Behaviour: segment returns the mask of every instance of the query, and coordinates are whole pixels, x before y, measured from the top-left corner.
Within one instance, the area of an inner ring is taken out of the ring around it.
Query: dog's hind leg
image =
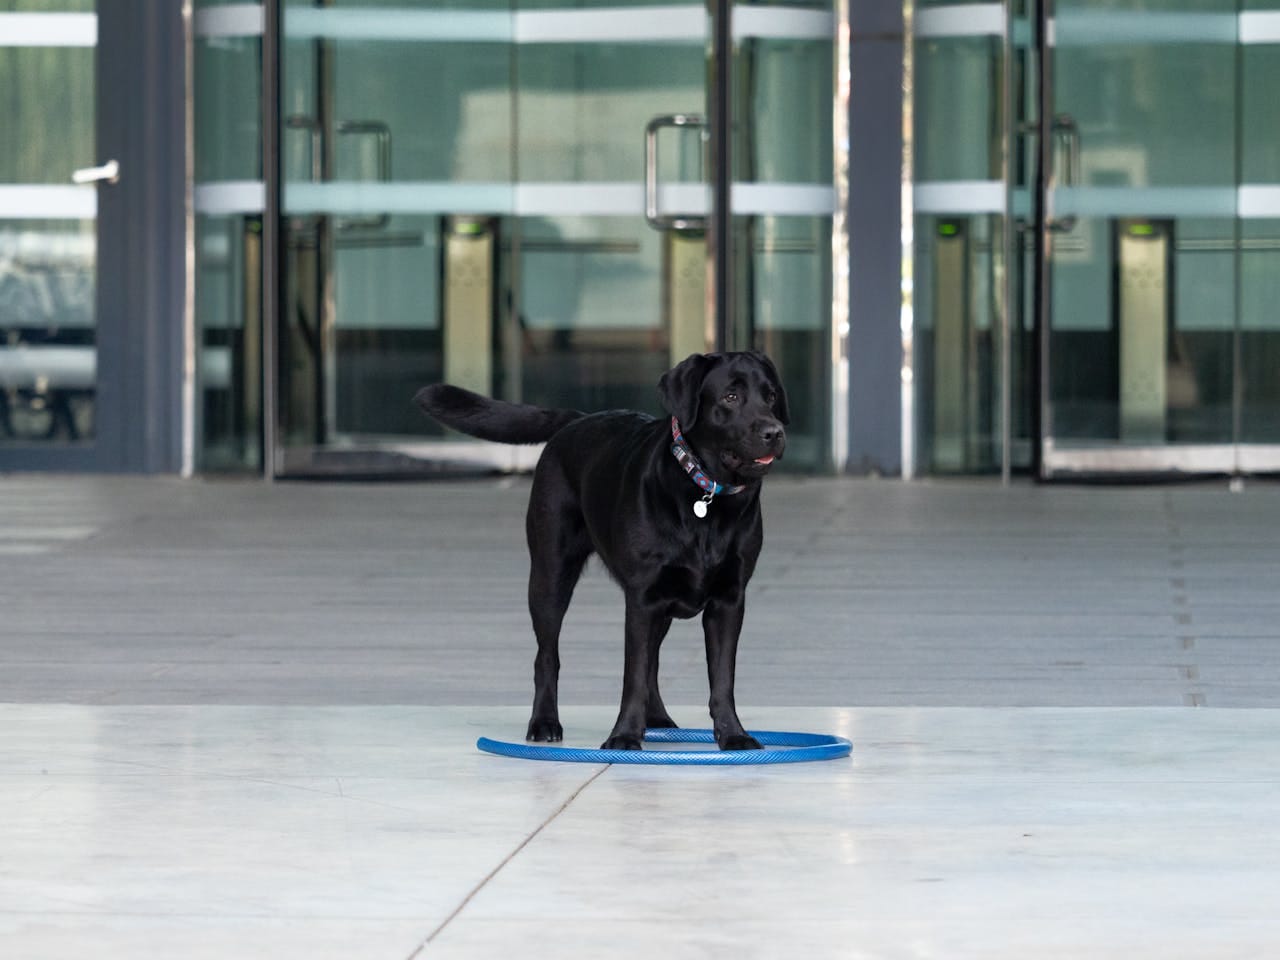
[[[663,702],[659,689],[658,680],[660,647],[671,624],[671,617],[654,625],[656,638],[650,647],[650,659],[648,671],[648,691],[645,724],[647,728],[674,728],[679,726],[670,716]]]
[[[588,549],[575,552],[572,556],[555,555],[553,562],[548,552],[533,555],[529,587],[529,605],[537,646],[534,669],[534,695],[532,713],[526,736],[529,741],[560,741],[564,735],[558,713],[559,637],[561,626],[575,587],[590,553]]]
[[[562,740],[563,732],[558,712],[559,640],[562,623],[576,586],[592,548],[581,514],[565,490],[554,488],[558,485],[543,472],[535,477],[527,521],[527,531],[531,565],[528,592],[528,602],[537,645],[534,669],[534,698],[526,740],[553,742]]]

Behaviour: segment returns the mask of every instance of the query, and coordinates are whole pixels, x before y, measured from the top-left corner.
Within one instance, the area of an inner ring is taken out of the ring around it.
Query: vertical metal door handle
[[[706,126],[705,118],[692,114],[659,115],[650,120],[645,129],[645,216],[649,224],[658,230],[705,230],[707,218],[692,216],[664,216],[659,213],[658,200],[658,176],[657,143],[659,129],[666,127],[682,128],[687,127],[702,128]]]
[[[370,135],[375,137],[377,161],[377,182],[390,182],[392,178],[391,173],[391,158],[392,138],[389,124],[379,120],[340,120],[335,125],[338,136],[349,136]],[[369,217],[345,218],[338,221],[338,228],[342,230],[383,228],[390,222],[390,216],[384,213]]]
[[[338,135],[373,135],[376,139],[378,170],[377,174],[379,182],[387,182],[391,180],[391,149],[392,145],[391,130],[387,123],[377,120],[342,120],[337,122],[336,127]]]
[[[324,140],[323,131],[318,119],[304,114],[294,114],[284,118],[284,128],[291,130],[308,131],[309,167],[310,182],[320,182],[323,178],[324,154]],[[322,218],[319,214],[306,217],[291,217],[289,222],[291,237],[300,237],[317,228]]]
[[[309,155],[310,177],[312,181],[319,182],[323,176],[323,132],[318,120],[312,117],[304,115],[291,115],[285,119],[285,125],[288,129],[303,130],[309,131]]]
[[[1051,128],[1051,132],[1055,146],[1061,144],[1064,158],[1064,169],[1060,178],[1057,168],[1057,160],[1058,150],[1054,150],[1054,168],[1051,175],[1050,192],[1058,187],[1078,187],[1081,182],[1081,143],[1079,127],[1073,116],[1067,113],[1060,113],[1054,116]],[[1067,232],[1073,229],[1077,222],[1077,216],[1073,214],[1060,217],[1050,216],[1047,220],[1047,227],[1054,232]]]

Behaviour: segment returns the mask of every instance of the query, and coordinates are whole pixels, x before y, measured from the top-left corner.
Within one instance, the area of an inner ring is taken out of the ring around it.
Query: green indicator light
[[[1153,236],[1155,233],[1155,228],[1150,224],[1133,224],[1128,228],[1131,235],[1138,236]]]
[[[959,229],[955,223],[943,223],[939,225],[938,230],[940,235],[949,237],[958,235]]]

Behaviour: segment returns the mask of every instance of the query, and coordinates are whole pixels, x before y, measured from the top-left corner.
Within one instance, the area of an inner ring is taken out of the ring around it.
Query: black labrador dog
[[[527,740],[560,741],[563,735],[558,713],[559,631],[576,584],[591,553],[597,554],[625,594],[625,661],[620,713],[604,749],[640,749],[645,727],[674,727],[658,689],[659,648],[673,620],[702,614],[710,688],[710,712],[720,749],[759,749],[761,744],[746,732],[737,715],[734,694],[736,652],[743,620],[745,593],[763,543],[760,482],[784,452],[789,417],[786,396],[774,364],[760,352],[693,355],[662,376],[657,388],[669,418],[659,419],[630,410],[586,414],[496,401],[445,383],[427,386],[414,397],[422,411],[448,427],[484,439],[512,444],[547,442],[534,473],[526,525],[531,564],[528,599],[537,645],[534,699]]]

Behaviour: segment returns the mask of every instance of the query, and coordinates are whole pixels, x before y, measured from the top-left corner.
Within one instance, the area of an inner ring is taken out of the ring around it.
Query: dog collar
[[[704,518],[714,497],[718,495],[732,495],[746,489],[745,485],[726,485],[718,483],[711,478],[685,442],[677,419],[673,416],[671,420],[671,427],[673,442],[671,450],[677,461],[696,485],[704,491],[705,495],[693,503],[693,512],[699,518]]]

